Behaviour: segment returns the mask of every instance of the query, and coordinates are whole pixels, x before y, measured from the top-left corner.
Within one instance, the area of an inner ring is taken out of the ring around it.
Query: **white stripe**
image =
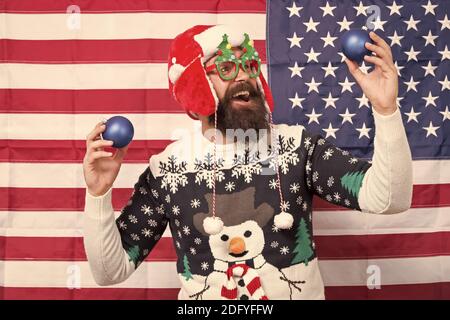
[[[94,14],[81,12],[80,16],[67,14],[18,14],[4,13],[0,14],[0,25],[5,27],[0,28],[0,38],[32,40],[91,39],[95,40],[118,39],[143,39],[147,38],[160,39],[172,39],[180,33],[195,25],[234,24],[238,22],[242,30],[246,31],[255,40],[265,39],[266,14],[247,14],[185,13],[120,13]],[[79,28],[69,27],[78,25],[72,21],[79,21]]]
[[[450,206],[441,208],[423,208],[411,209],[405,213],[393,215],[373,215],[360,213],[355,211],[335,212],[330,211],[324,212],[315,212],[313,220],[314,228],[314,235],[319,236],[346,235],[401,234],[413,234],[437,232],[450,232]],[[0,235],[5,236],[30,237],[82,237],[83,212],[73,211],[59,212],[55,211],[0,211]],[[171,237],[170,227],[166,229],[162,237]],[[115,212],[116,218],[121,212]]]
[[[450,281],[450,256],[438,256],[436,257],[392,259],[329,261],[325,260],[319,262],[322,275],[326,286],[366,286],[368,278],[374,273],[368,266],[376,266],[380,271],[381,285],[431,283],[446,282]],[[68,262],[28,261],[0,261],[0,269],[2,276],[0,280],[0,285],[7,287],[67,287],[67,283],[76,277],[73,272],[79,267],[81,287],[88,288],[98,287],[92,277],[87,262]],[[180,286],[176,270],[176,262],[144,262],[128,280],[121,284],[113,286],[111,288],[176,288]]]
[[[0,65],[0,87],[4,88],[19,89],[132,89],[168,89],[167,63],[105,63],[83,64],[39,64],[17,63],[4,63]],[[265,63],[261,68],[263,74],[267,79],[267,66]]]
[[[0,187],[45,188],[85,188],[85,184],[82,169],[82,164],[74,163],[3,163],[0,163]],[[450,168],[450,160],[437,160],[433,161],[414,161],[414,184],[424,183],[431,184],[438,183],[434,179],[434,175],[430,174],[437,167],[445,167]],[[139,176],[147,168],[147,163],[124,163],[114,184],[115,188],[133,188]],[[450,170],[443,170],[439,182],[442,183],[450,183]],[[168,123],[155,123],[152,129],[164,125],[168,126]]]

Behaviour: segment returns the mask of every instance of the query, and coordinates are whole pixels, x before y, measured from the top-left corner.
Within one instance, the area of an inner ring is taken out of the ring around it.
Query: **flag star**
[[[323,11],[323,17],[327,15],[328,14],[332,16],[334,16],[333,11],[336,7],[333,7],[329,5],[328,1],[327,0],[326,5],[324,8],[323,6],[319,8]]]
[[[447,76],[448,75],[446,75],[444,80],[442,81],[438,81],[442,86],[441,91],[448,90],[450,90],[450,81],[448,81]]]
[[[404,53],[409,56],[408,57],[407,62],[411,61],[409,60],[414,60],[418,62],[417,55],[421,52],[419,51],[414,51],[414,47],[412,45],[411,48],[409,52],[407,51]]]
[[[434,127],[432,123],[432,121],[430,121],[430,123],[428,127],[422,127],[423,129],[427,131],[427,133],[426,137],[430,136],[431,135],[435,135],[433,136],[437,137],[437,133],[435,132],[441,127],[437,126],[439,127]]]
[[[450,120],[450,113],[448,109],[448,106],[446,106],[446,108],[444,112],[440,112],[443,116],[443,121],[448,120]]]
[[[326,137],[324,138],[328,138],[330,136],[334,137],[336,140],[336,136],[335,133],[340,129],[336,128],[333,128],[331,123],[330,123],[327,129],[321,129],[326,132]]]
[[[297,63],[296,61],[293,67],[288,67],[291,72],[291,78],[294,78],[292,77],[297,76],[301,78],[302,77],[301,72],[304,68],[305,67],[299,67]]]
[[[433,5],[430,0],[428,0],[428,1],[427,5],[422,5],[422,6],[425,10],[425,15],[427,15],[428,13],[432,13],[430,14],[435,15],[435,13],[434,9],[439,6],[437,5]]]
[[[446,44],[444,51],[438,51],[442,56],[441,61],[448,59],[450,60],[450,52],[447,47],[447,46]]]
[[[364,74],[368,74],[368,72],[371,67],[372,66],[366,66],[365,62],[364,60],[359,68]]]
[[[425,71],[425,76],[424,74],[425,78],[428,74],[430,74],[435,77],[435,75],[434,70],[438,67],[436,66],[432,66],[431,61],[428,61],[428,65],[426,66],[422,66],[422,67]]]
[[[312,92],[310,91],[314,91],[318,93],[319,93],[318,86],[319,86],[323,83],[316,83],[314,78],[313,76],[311,82],[305,82],[305,83],[308,87],[308,93]]]
[[[418,30],[416,26],[420,21],[421,20],[415,20],[413,19],[413,15],[411,15],[409,21],[402,21],[407,24],[407,31],[411,29],[415,29],[417,32]]]
[[[307,28],[306,32],[308,32],[312,30],[312,31],[317,32],[318,32],[316,28],[317,25],[319,25],[319,22],[314,22],[312,18],[311,16],[309,22],[305,22],[303,23]]]
[[[338,52],[338,53],[341,57],[341,62],[344,62],[346,58],[346,57],[342,52]]]
[[[300,48],[301,48],[300,42],[305,38],[301,37],[297,37],[296,32],[294,32],[293,36],[290,38],[288,38],[286,39],[290,41],[290,48],[296,46]]]
[[[361,98],[357,98],[355,99],[359,101],[359,108],[363,107],[364,106],[368,107],[369,108],[370,108],[369,104],[369,100],[368,99],[365,95],[364,92]]]
[[[340,22],[338,21],[336,22],[340,25],[340,29],[339,32],[342,32],[344,30],[350,30],[350,25],[353,24],[353,21],[347,21],[346,17],[344,15],[344,19]]]
[[[384,21],[380,20],[380,16],[379,15],[375,21],[372,21],[372,23],[374,27],[373,31],[380,29],[380,30],[384,31],[384,27],[383,27],[387,22],[388,21]]]
[[[402,99],[403,101],[404,97],[397,97],[396,100],[396,104],[400,109],[401,107],[401,103],[400,103]]]
[[[316,114],[314,109],[313,107],[312,113],[306,114],[306,115],[309,119],[308,124],[313,123],[311,122],[315,122],[320,125],[319,121],[318,120],[319,117],[323,115],[321,114]]]
[[[290,12],[289,14],[289,18],[295,15],[296,16],[300,17],[299,12],[299,11],[303,9],[303,7],[297,7],[295,3],[296,2],[293,2],[292,7],[286,7],[286,9]]]
[[[345,113],[341,114],[338,114],[343,118],[342,123],[343,125],[346,122],[351,122],[349,123],[353,124],[352,117],[353,117],[357,114],[353,113],[349,113],[349,111],[347,107]]]
[[[405,67],[403,66],[398,66],[397,61],[395,61],[394,66],[396,67],[397,71],[399,77],[401,77],[401,73],[399,72]]]
[[[433,98],[431,91],[430,91],[427,97],[422,97],[422,99],[426,101],[426,103],[425,107],[429,106],[427,105],[432,105],[436,107],[436,104],[434,100],[435,100],[439,97],[438,96],[434,96]]]
[[[414,122],[418,123],[417,116],[421,114],[421,112],[416,112],[414,111],[414,107],[411,107],[411,109],[409,113],[406,113],[404,114],[408,116],[407,124],[408,123],[411,121],[416,121]]]
[[[437,36],[433,36],[431,32],[431,31],[430,29],[427,36],[422,36],[426,41],[425,46],[428,46],[426,45],[431,44],[433,46],[435,46],[435,39],[439,37]]]
[[[325,75],[324,78],[328,76],[329,75],[334,76],[332,77],[336,77],[336,76],[334,71],[339,68],[337,67],[332,67],[332,66],[331,62],[328,62],[328,66],[326,67],[320,67],[325,71]]]
[[[399,14],[397,15],[401,16],[400,9],[404,6],[402,5],[397,5],[395,0],[394,2],[393,0],[393,2],[392,6],[385,6],[388,7],[390,10],[390,16],[392,16],[394,14]]]
[[[342,90],[341,93],[345,93],[343,92],[347,91],[354,93],[353,92],[351,87],[356,83],[353,82],[349,82],[347,77],[346,77],[344,82],[339,82],[339,86],[340,85],[342,86]]]
[[[391,46],[394,46],[396,44],[401,47],[401,43],[400,41],[405,37],[403,36],[399,36],[396,31],[394,31],[394,35],[393,36],[389,36],[387,37],[391,39]]]
[[[358,6],[356,7],[354,6],[353,8],[357,10],[356,16],[358,16],[362,14],[362,15],[367,16],[366,10],[370,7],[368,6],[363,6],[362,2],[360,1]]]
[[[337,99],[339,98],[333,98],[331,94],[330,92],[327,98],[322,98],[326,103],[325,109],[326,108],[330,106],[336,109],[335,101],[339,100]]]
[[[360,139],[365,136],[366,137],[370,139],[369,132],[373,129],[371,128],[367,128],[365,123],[362,124],[364,125],[360,128],[356,128],[356,130],[360,133],[359,135],[359,139]]]
[[[311,62],[309,61],[314,61],[318,63],[317,57],[322,54],[318,52],[317,53],[315,52],[314,51],[312,47],[311,48],[309,53],[304,53],[308,58],[307,63]]]
[[[301,103],[306,99],[304,98],[300,98],[299,99],[298,94],[296,91],[294,98],[289,98],[289,99],[292,103],[292,108],[297,107],[301,107],[299,108],[303,109],[303,107]]]
[[[404,81],[406,82],[404,83],[408,86],[407,88],[407,92],[410,92],[408,91],[413,90],[417,92],[417,90],[416,85],[420,82],[415,82],[412,76],[411,77],[411,78],[409,82]]]
[[[334,45],[334,41],[338,38],[336,37],[332,37],[331,38],[330,33],[328,30],[326,38],[325,36],[320,38],[324,41],[324,48],[329,45],[333,47],[335,47]]]
[[[447,17],[447,15],[446,13],[444,20],[438,20],[440,24],[441,23],[442,27],[441,25],[441,30],[448,29],[450,30],[450,21]]]

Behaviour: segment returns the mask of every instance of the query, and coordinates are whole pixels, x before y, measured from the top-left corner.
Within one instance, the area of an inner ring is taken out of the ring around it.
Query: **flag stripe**
[[[318,258],[324,260],[373,259],[439,256],[450,255],[450,232],[442,232],[378,235],[356,235],[314,236]],[[82,237],[15,237],[9,236],[0,238],[0,252],[3,252],[3,260],[38,260],[67,261],[87,261]],[[177,258],[172,238],[162,238],[151,252],[146,261],[176,261]]]
[[[111,13],[97,14],[85,13],[80,16],[54,13],[24,14],[0,13],[0,23],[9,27],[0,29],[0,38],[22,40],[56,40],[79,39],[89,40],[128,39],[172,39],[182,32],[196,24],[206,25],[227,24],[235,24],[238,20],[241,29],[246,31],[254,40],[262,40],[266,39],[265,28],[265,14],[233,13],[221,13],[217,14],[203,13],[159,13],[143,12],[141,13]]]
[[[115,12],[193,12],[208,12],[212,13],[235,12],[260,13],[265,14],[266,6],[265,1],[259,0],[245,0],[245,6],[241,0],[229,0],[225,1],[217,0],[210,0],[206,1],[200,0],[173,0],[169,1],[165,0],[138,1],[116,0],[114,2],[106,1],[94,1],[80,0],[76,2],[82,12],[96,13]],[[74,4],[72,0],[61,0],[57,1],[51,0],[27,1],[19,0],[9,0],[0,7],[0,12],[21,13],[66,13],[69,6]]]
[[[45,211],[50,209],[66,211],[83,210],[85,197],[85,188],[53,188],[46,186],[40,188],[32,187],[0,187],[0,210],[24,211]],[[450,206],[450,184],[443,185],[415,185],[413,192],[412,208],[433,207],[439,207]],[[115,210],[120,210],[126,203],[131,195],[132,188],[114,188],[112,201]],[[339,207],[321,206],[322,202],[318,205],[314,200],[313,211],[328,210],[346,211],[347,209]],[[9,177],[13,182],[16,177]],[[433,194],[431,198],[426,194]],[[4,180],[9,178],[5,175]]]
[[[112,40],[43,40],[35,41],[4,39],[0,39],[0,46],[6,49],[0,52],[0,62],[17,63],[29,63],[58,64],[71,63],[73,64],[96,63],[167,63],[168,54],[172,40],[166,39],[134,39]],[[265,41],[261,40],[255,42],[255,47],[258,52],[264,64],[266,59]],[[74,48],[76,48],[76,53],[74,56]]]

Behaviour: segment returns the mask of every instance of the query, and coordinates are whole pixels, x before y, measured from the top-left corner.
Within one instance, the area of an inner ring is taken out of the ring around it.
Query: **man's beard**
[[[253,129],[257,131],[261,129],[269,129],[268,117],[268,113],[266,109],[264,99],[260,91],[255,89],[251,84],[247,82],[239,83],[226,91],[224,98],[219,103],[217,113],[217,127],[224,135],[227,129],[241,129],[245,131],[249,129]],[[233,102],[237,99],[232,96],[241,91],[249,91],[248,101],[251,103],[247,106],[233,106]],[[209,118],[209,124],[214,126],[214,113]]]

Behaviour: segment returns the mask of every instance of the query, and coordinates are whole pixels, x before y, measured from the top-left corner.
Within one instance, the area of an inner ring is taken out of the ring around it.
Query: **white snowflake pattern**
[[[332,201],[332,196],[328,194],[327,196],[326,194],[326,200],[330,202]]]
[[[190,204],[192,208],[198,208],[200,205],[200,200],[196,199],[192,199]]]
[[[334,197],[335,202],[340,202],[341,198],[340,194],[337,192],[336,191],[333,195],[333,199]]]
[[[282,211],[286,211],[290,209],[290,205],[289,201],[285,201],[281,202],[280,206]]]
[[[171,198],[170,195],[166,195],[165,200],[168,204],[169,203],[171,202]]]
[[[349,163],[352,164],[354,164],[358,162],[358,159],[354,157],[353,157],[349,159]]]
[[[345,150],[342,150],[342,154],[343,156],[347,156],[350,155],[349,151]]]
[[[297,183],[292,183],[290,186],[290,192],[293,193],[297,193],[300,189],[300,185]]]
[[[146,195],[148,193],[146,189],[144,187],[140,187],[139,190],[139,191],[142,195]]]
[[[129,236],[131,236],[132,240],[137,241],[141,240],[140,239],[140,238],[137,234],[133,233]]]
[[[325,140],[321,138],[320,138],[317,143],[317,144],[321,146],[321,145],[325,144]]]
[[[152,194],[155,198],[159,198],[159,194],[156,190],[152,189],[151,190]]]
[[[175,205],[172,207],[172,212],[173,214],[178,216],[180,212],[180,210],[179,206]]]
[[[304,201],[303,200],[302,196],[298,196],[296,202],[298,205],[302,205],[300,204]]]
[[[141,207],[141,211],[146,215],[151,215],[153,214],[153,210],[150,206],[146,205],[142,205]]]
[[[153,231],[152,231],[149,229],[145,228],[141,230],[141,234],[145,236],[143,237],[151,237],[153,235]]]
[[[329,160],[332,156],[334,152],[334,150],[330,148],[328,149],[324,152],[323,156],[322,156],[324,160]]]
[[[150,219],[149,218],[148,223],[151,227],[157,227],[158,224],[156,220],[152,219]]]
[[[178,229],[177,234],[179,238],[182,238],[182,235],[180,231]]]
[[[161,206],[156,207],[156,210],[158,214],[164,215],[165,213],[165,209],[163,204],[159,205]]]
[[[313,174],[312,178],[313,182],[317,182],[317,181],[319,177],[319,174],[316,170]]]
[[[308,173],[312,170],[312,165],[311,161],[308,160],[305,166],[305,170],[307,174]]]
[[[190,249],[190,253],[193,255],[196,255],[197,252],[195,248],[191,247]]]
[[[317,193],[319,194],[323,194],[323,188],[321,186],[317,186],[316,189]]]
[[[308,150],[311,145],[311,139],[312,138],[308,137],[304,139],[304,145],[306,150]]]
[[[180,225],[180,221],[177,219],[175,219],[174,222],[177,227],[181,226]]]
[[[154,236],[154,240],[157,241],[161,238],[161,234],[158,234]]]
[[[334,184],[334,177],[332,176],[330,176],[327,181],[327,185],[328,187],[332,187]]]
[[[202,270],[206,270],[209,269],[209,265],[208,262],[202,262],[201,264],[201,268]]]
[[[176,246],[179,250],[181,247],[180,242],[177,240],[176,242]]]
[[[118,224],[120,229],[125,230],[127,229],[127,226],[125,222],[121,220],[120,220]]]
[[[231,192],[235,190],[235,183],[233,182],[228,182],[225,186],[225,190],[229,192]]]
[[[149,254],[149,250],[148,249],[144,249],[143,251],[143,255],[146,256]]]
[[[195,180],[195,182],[200,185],[204,180],[205,182],[207,187],[211,189],[213,188],[214,184],[214,170],[201,170],[196,173]],[[225,178],[225,173],[219,170],[216,170],[216,175],[215,180],[219,182],[223,181]]]
[[[276,189],[278,186],[277,180],[275,179],[273,179],[269,181],[269,185],[270,189]]]
[[[305,201],[302,206],[303,211],[307,211],[308,207],[308,205]]]
[[[287,174],[289,171],[289,166],[290,164],[294,166],[300,161],[298,157],[297,153],[290,151],[292,152],[286,152],[277,156],[272,158],[269,163],[270,168],[276,171],[277,167],[277,163],[280,168],[283,174]]]
[[[128,217],[130,222],[136,224],[138,221],[136,217],[136,216],[130,214]]]
[[[279,245],[280,244],[276,241],[272,241],[270,245],[272,248],[277,248]]]
[[[161,185],[161,188],[165,189],[166,191],[168,187],[173,194],[174,194],[179,190],[179,186],[185,187],[188,183],[188,179],[186,175],[180,172],[167,172],[163,177]]]
[[[232,177],[236,178],[237,179],[243,176],[245,182],[247,183],[251,183],[253,178],[253,175],[257,175],[261,174],[262,170],[262,168],[261,164],[257,163],[250,163],[248,164],[242,164],[235,166],[232,170]]]
[[[278,233],[279,232],[279,228],[274,225],[272,226],[272,230],[274,233]]]
[[[199,245],[203,242],[202,241],[201,239],[197,237],[197,238],[194,239],[194,243],[197,245]]]
[[[184,227],[183,225],[183,232],[185,235],[189,235],[190,233],[190,228],[189,227],[185,225]]]
[[[289,253],[290,251],[289,247],[285,246],[284,246],[280,248],[280,253],[283,255],[285,255]]]
[[[345,199],[344,202],[346,206],[350,206],[351,204],[349,200],[347,199]]]

